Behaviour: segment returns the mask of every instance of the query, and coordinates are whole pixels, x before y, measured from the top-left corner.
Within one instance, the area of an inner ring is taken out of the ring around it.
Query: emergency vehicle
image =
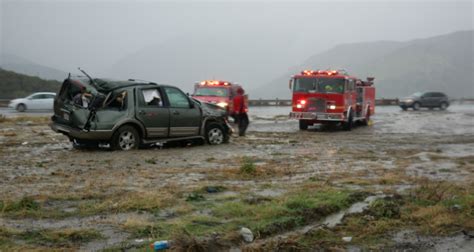
[[[355,122],[360,122],[366,126],[371,118],[369,117],[375,113],[375,89],[373,85],[374,77],[368,77],[365,81],[349,75],[345,70],[305,70],[291,78],[289,84],[292,94],[292,112],[290,112],[290,119],[299,119],[299,127],[302,131],[314,124],[339,124],[346,130],[351,130]]]
[[[234,111],[233,106],[234,106],[233,101],[234,98],[237,94],[237,90],[243,87],[236,83],[232,83],[227,81],[217,80],[205,80],[195,84],[194,91],[192,97],[196,99],[201,101],[215,104],[225,109],[229,115]],[[245,105],[248,105],[248,97],[245,93],[244,98]]]

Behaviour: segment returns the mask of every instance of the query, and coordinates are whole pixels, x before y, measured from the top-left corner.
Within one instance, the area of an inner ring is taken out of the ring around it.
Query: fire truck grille
[[[308,102],[308,107],[307,105],[308,111],[315,112],[326,112],[326,100],[324,99],[309,99]]]

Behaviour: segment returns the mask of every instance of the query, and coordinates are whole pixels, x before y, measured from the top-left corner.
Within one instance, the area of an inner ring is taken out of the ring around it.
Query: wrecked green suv
[[[189,97],[176,87],[172,86],[134,80],[122,81],[114,81],[103,79],[91,79],[73,78],[69,76],[63,83],[59,92],[54,101],[54,114],[50,125],[53,130],[68,136],[75,146],[90,144],[108,144],[112,149],[121,150],[135,149],[142,145],[162,144],[170,141],[187,140],[205,140],[210,144],[215,145],[227,142],[232,132],[232,128],[227,122],[224,110],[217,106],[200,102]]]

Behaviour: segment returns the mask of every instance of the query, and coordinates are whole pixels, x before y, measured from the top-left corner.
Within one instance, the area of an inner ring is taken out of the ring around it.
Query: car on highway
[[[227,143],[232,132],[232,127],[228,124],[225,110],[216,105],[201,102],[189,97],[177,87],[150,82],[130,80],[124,81],[118,81],[103,79],[85,79],[68,77],[63,83],[54,103],[54,114],[50,125],[53,130],[68,136],[75,146],[109,144],[112,149],[119,150],[131,150],[143,145],[161,144],[172,141],[205,141],[212,145]]]
[[[429,109],[438,108],[444,111],[450,105],[448,96],[441,92],[417,92],[407,97],[403,98],[399,100],[399,106],[404,110],[408,110],[406,109],[411,108],[414,110],[418,110],[422,107],[431,108]]]
[[[24,98],[20,98],[11,100],[8,105],[9,108],[17,110],[19,112],[24,112],[28,110],[52,110],[53,108],[54,99],[57,93],[47,92],[38,92],[30,95]]]

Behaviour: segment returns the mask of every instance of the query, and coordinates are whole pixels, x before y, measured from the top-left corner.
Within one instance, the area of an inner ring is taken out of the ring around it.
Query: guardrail
[[[10,100],[11,99],[0,99],[0,107],[7,107]]]

